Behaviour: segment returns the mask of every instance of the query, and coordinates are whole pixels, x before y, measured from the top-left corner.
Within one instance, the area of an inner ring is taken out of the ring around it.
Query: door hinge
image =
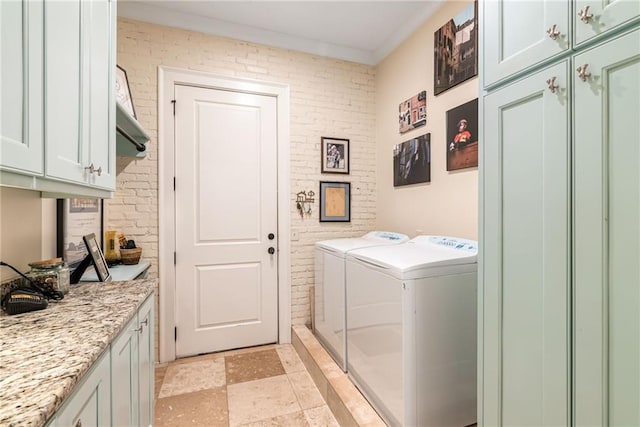
[[[176,179],[177,178],[173,177],[173,187],[175,193],[176,187]]]
[[[174,250],[174,265],[177,265],[177,254]]]
[[[176,101],[175,99],[171,101],[171,102],[173,106],[173,114],[175,117],[176,111],[175,113]]]
[[[174,341],[177,341],[177,327],[174,327]]]

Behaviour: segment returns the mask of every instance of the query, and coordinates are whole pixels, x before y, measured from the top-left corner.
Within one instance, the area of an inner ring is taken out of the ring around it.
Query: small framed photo
[[[446,115],[447,131],[446,149],[447,155],[447,171],[452,171],[460,169],[478,167],[478,98],[447,111]]]
[[[93,233],[82,237],[91,257],[91,259],[100,282],[105,282],[111,280],[111,276],[105,259],[103,254],[96,240],[96,237]]]
[[[117,65],[116,72],[116,84],[115,88],[116,94],[116,99],[119,104],[133,117],[137,119],[133,103],[130,89],[126,72],[123,68]]]
[[[350,182],[330,182],[320,181],[320,222],[350,222]]]
[[[349,174],[349,159],[350,155],[349,150],[349,139],[321,137],[321,173],[332,173]]]

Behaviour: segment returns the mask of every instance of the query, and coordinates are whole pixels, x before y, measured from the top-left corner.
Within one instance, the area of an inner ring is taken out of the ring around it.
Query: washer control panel
[[[381,240],[396,242],[401,242],[409,240],[408,236],[404,234],[384,231],[377,231],[368,233],[365,237],[374,239]]]
[[[430,243],[440,246],[448,247],[452,249],[461,251],[477,253],[478,247],[477,243],[478,242],[459,238],[442,236],[431,236],[429,239]]]

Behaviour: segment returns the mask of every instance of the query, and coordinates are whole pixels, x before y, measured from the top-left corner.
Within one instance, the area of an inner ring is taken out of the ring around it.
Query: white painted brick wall
[[[313,243],[319,240],[360,235],[374,227],[376,203],[375,69],[369,66],[188,31],[119,18],[117,63],[127,71],[138,120],[151,136],[147,158],[140,160],[118,159],[117,191],[114,198],[106,202],[107,228],[120,230],[143,247],[143,256],[151,261],[150,277],[158,276],[158,230],[157,67],[161,65],[205,71],[219,75],[249,78],[289,84],[290,88],[291,215],[292,230],[299,232],[299,241],[292,241],[292,273],[291,308],[293,325],[310,322],[309,288],[313,283]],[[318,223],[319,180],[351,182],[351,223]],[[350,139],[350,175],[320,174],[320,136],[327,136]],[[301,219],[295,207],[295,194],[303,190],[316,192],[316,202],[312,216]]]

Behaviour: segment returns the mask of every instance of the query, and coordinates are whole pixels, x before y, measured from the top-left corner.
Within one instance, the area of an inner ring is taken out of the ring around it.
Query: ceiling
[[[161,0],[120,0],[118,4],[118,16],[226,37],[372,65],[376,64],[386,56],[427,19],[444,0],[334,1],[330,0],[318,1],[301,0],[297,1],[229,0],[225,1]]]

